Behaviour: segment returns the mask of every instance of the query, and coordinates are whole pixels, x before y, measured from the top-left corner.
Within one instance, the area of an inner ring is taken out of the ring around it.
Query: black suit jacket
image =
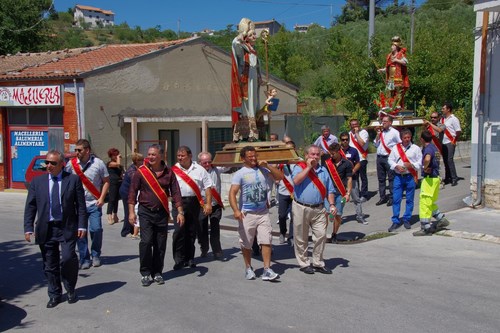
[[[62,181],[60,185],[61,197],[63,234],[64,239],[68,240],[77,238],[78,228],[87,229],[87,215],[83,185],[80,179],[77,175],[62,171]],[[43,244],[47,242],[48,231],[50,216],[49,175],[45,174],[34,178],[30,185],[26,202],[24,216],[24,232],[35,232],[35,240],[37,244]],[[35,217],[37,217],[36,223],[34,226]]]

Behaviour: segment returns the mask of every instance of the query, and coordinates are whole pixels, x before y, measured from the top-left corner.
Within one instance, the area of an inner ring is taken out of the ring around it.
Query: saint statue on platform
[[[232,42],[232,59],[231,82],[231,104],[232,108],[233,142],[246,141],[252,142],[258,140],[259,134],[256,122],[256,113],[260,109],[259,102],[259,88],[263,83],[260,70],[260,65],[256,50],[254,48],[257,37],[254,24],[249,18],[242,18],[238,26],[238,35]]]
[[[390,93],[390,97],[396,100],[401,110],[404,110],[404,97],[406,92],[409,88],[409,78],[407,72],[407,67],[408,61],[406,57],[406,48],[402,48],[402,42],[400,36],[394,36],[391,40],[391,52],[387,55],[385,68],[378,69],[381,72],[386,72],[386,90]]]

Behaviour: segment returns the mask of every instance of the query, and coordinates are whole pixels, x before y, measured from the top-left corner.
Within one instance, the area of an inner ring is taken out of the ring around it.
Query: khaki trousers
[[[294,232],[294,250],[296,258],[301,268],[309,266],[310,262],[308,255],[308,249],[309,229],[311,229],[313,246],[312,253],[312,265],[316,267],[324,267],[323,254],[326,241],[326,235],[327,221],[324,207],[312,208],[301,205],[294,201],[292,204],[292,209]]]

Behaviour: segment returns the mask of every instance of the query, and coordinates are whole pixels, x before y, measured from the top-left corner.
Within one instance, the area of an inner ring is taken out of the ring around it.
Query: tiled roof
[[[154,52],[195,39],[195,38],[184,39],[157,43],[133,44],[116,44],[80,49],[73,49],[62,51],[31,54],[20,54],[0,57],[0,80],[8,81],[9,80],[32,79],[68,78],[77,77],[85,73],[104,67],[112,65]]]
[[[76,5],[75,7],[80,9],[83,10],[87,10],[91,11],[100,12],[104,14],[113,15],[115,14],[112,11],[100,9],[100,8],[88,6],[82,5]]]

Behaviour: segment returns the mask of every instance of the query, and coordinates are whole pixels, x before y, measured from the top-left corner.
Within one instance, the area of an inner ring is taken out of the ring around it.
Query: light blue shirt
[[[294,195],[296,200],[302,203],[313,205],[319,204],[323,204],[323,199],[318,189],[311,179],[307,176],[300,184],[294,184]],[[327,191],[327,195],[335,192],[334,186],[328,173],[326,169],[322,166],[318,166],[314,171],[315,171],[318,177],[324,185]],[[292,172],[292,178],[299,174],[303,169],[299,165],[295,165],[295,166]]]
[[[256,212],[260,212],[268,209],[268,200],[269,182],[270,176],[268,178],[269,170],[262,168],[250,168],[244,166],[233,175],[232,181],[232,185],[240,185],[240,196],[239,205],[241,211]]]

